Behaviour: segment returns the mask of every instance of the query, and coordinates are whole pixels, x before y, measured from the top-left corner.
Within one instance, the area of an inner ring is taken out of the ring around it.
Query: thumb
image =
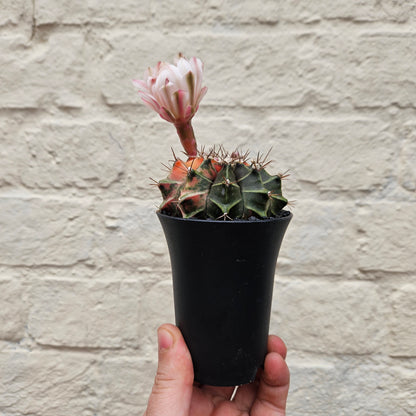
[[[188,416],[192,394],[194,374],[191,357],[188,349],[180,331],[176,326],[169,324],[164,324],[158,330],[158,342],[159,346],[158,361],[158,366],[154,384],[149,400],[145,416],[176,416],[181,415]]]

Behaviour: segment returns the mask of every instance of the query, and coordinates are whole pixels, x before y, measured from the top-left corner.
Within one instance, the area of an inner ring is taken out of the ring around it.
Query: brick
[[[13,280],[0,280],[0,302],[1,306],[0,311],[0,339],[11,341],[18,341],[23,338],[25,331],[25,327],[27,319],[27,301],[24,290],[19,281]]]
[[[295,281],[278,281],[274,295],[272,326],[272,333],[278,333],[287,343],[289,348],[305,351],[329,354],[367,354],[377,352],[383,349],[383,339],[387,334],[387,328],[385,322],[386,309],[381,300],[375,284],[368,282],[307,282]]]
[[[115,22],[143,22],[150,18],[150,13],[149,0],[141,0],[140,2],[128,1],[124,1],[120,3],[104,3],[97,0],[90,0],[86,1],[80,0],[67,0],[61,1],[59,5],[54,2],[46,0],[36,0],[36,17],[38,24],[49,24],[53,23],[68,24],[77,24],[77,25],[89,23],[114,25]]]
[[[0,26],[10,24],[16,25],[23,20],[27,20],[28,16],[32,13],[32,4],[30,0],[2,0],[1,6],[2,12],[0,15]]]
[[[96,204],[95,208],[103,225],[100,234],[96,239],[96,248],[102,254],[97,254],[97,259],[103,259],[117,266],[132,270],[139,268],[155,271],[166,270],[170,266],[166,243],[160,223],[155,213],[157,209],[153,201],[144,202],[127,200],[114,200]]]
[[[283,170],[288,169],[295,182],[299,182],[301,190],[301,195],[312,186],[321,191],[371,191],[380,189],[386,186],[393,173],[396,159],[399,151],[399,142],[394,135],[385,131],[387,126],[375,119],[350,119],[346,120],[330,119],[289,120],[270,118],[259,124],[260,128],[257,134],[264,148],[271,147],[272,151],[270,157],[277,161],[273,165],[283,165]]]
[[[168,280],[164,280],[157,282],[148,288],[143,295],[142,303],[143,311],[143,318],[140,324],[140,337],[144,350],[151,358],[155,359],[156,345],[156,332],[158,327],[165,323],[175,323],[172,281],[171,278]]]
[[[216,0],[212,0],[204,2],[200,0],[187,4],[177,1],[151,1],[152,13],[165,24],[177,25],[178,24],[185,24],[191,21],[200,24],[216,24],[214,23],[229,24],[262,23],[276,23],[279,19],[279,3],[273,0],[263,0],[262,7],[258,7],[258,4],[249,0],[238,1],[234,0],[226,2]]]
[[[358,38],[353,50],[344,51],[345,54],[351,54],[347,63],[346,70],[350,73],[347,77],[351,87],[350,92],[353,103],[358,107],[366,106],[370,107],[387,106],[393,104],[402,107],[416,107],[416,85],[414,81],[416,74],[416,69],[411,61],[416,52],[416,46],[415,37],[404,33],[395,35],[373,34],[365,34]],[[402,57],[398,63],[397,55]],[[345,94],[347,94],[347,86],[345,86]]]
[[[415,74],[415,70],[411,57],[415,52],[416,44],[413,36],[403,32],[399,32],[394,35],[374,32],[361,32],[363,33],[335,36],[321,33],[300,35],[288,35],[286,42],[292,46],[285,59],[291,63],[287,71],[292,71],[291,65],[297,61],[297,69],[293,68],[294,73],[298,73],[298,81],[293,84],[302,87],[304,92],[304,102],[312,101],[313,105],[330,106],[338,106],[342,104],[351,102],[357,108],[367,107],[372,108],[387,107],[391,105],[396,105],[402,107],[414,107],[415,85],[413,81]],[[277,74],[277,84],[280,89],[280,82],[287,80]],[[272,103],[274,102],[273,91],[267,90]],[[282,40],[275,39],[275,44],[279,45]],[[397,63],[397,55],[403,58]],[[273,85],[266,79],[266,85]],[[298,46],[294,47],[295,40]],[[292,89],[297,87],[290,85]]]
[[[0,188],[5,186],[19,183],[19,167],[21,166],[20,157],[22,150],[20,141],[15,139],[18,137],[19,125],[19,121],[9,119],[0,121],[0,135],[2,138],[2,143],[0,149]]]
[[[388,372],[388,367],[375,363],[371,359],[354,357],[348,357],[337,359],[326,358],[322,359],[310,357],[304,359],[298,358],[291,358],[290,351],[287,360],[291,373],[291,385],[288,400],[287,410],[289,415],[298,416],[333,415],[347,416],[352,415],[360,416],[375,415],[385,415],[406,416],[405,412],[399,409],[395,402],[396,392],[392,388],[397,382],[393,375]]]
[[[88,281],[47,279],[34,283],[31,295],[32,304],[28,324],[28,330],[32,337],[40,344],[52,346],[111,348],[118,348],[130,346],[138,346],[138,321],[140,317],[140,283],[127,281],[92,282]]]
[[[58,414],[62,416],[68,416],[76,414],[83,414],[87,416],[93,416],[98,405],[97,391],[92,384],[94,377],[93,369],[94,357],[90,355],[58,352],[40,352],[17,351],[0,353],[0,365],[2,380],[2,393],[0,397],[0,412],[4,415],[10,416],[20,414],[30,414],[36,416],[54,416]]]
[[[101,362],[98,368],[98,377],[97,384],[100,389],[100,409],[99,414],[105,416],[129,416],[135,414],[143,414],[150,394],[157,366],[155,362],[142,357],[118,357],[113,359],[108,359]]]
[[[358,246],[355,231],[351,219],[356,211],[352,205],[344,203],[318,203],[312,200],[297,201],[293,212],[294,216],[288,228],[279,254],[277,275],[299,275],[306,276],[337,275],[350,276],[354,275],[356,267],[355,252]]]
[[[160,192],[156,187],[150,186],[149,177],[160,179],[168,174],[162,164],[172,159],[171,145],[180,155],[181,147],[174,127],[155,116],[148,122],[142,122],[139,113],[132,122],[122,123],[106,119],[87,122],[74,122],[64,119],[39,123],[39,127],[27,126],[21,118],[0,120],[0,133],[3,139],[0,151],[0,187],[23,185],[28,188],[57,191],[74,188],[92,193],[98,192],[102,194],[103,189],[110,188],[117,196],[136,197],[143,199],[159,198]]]
[[[172,25],[183,24],[189,24],[190,20],[194,24],[260,24],[264,23],[271,24],[282,22],[294,22],[310,23],[325,20],[333,20],[337,19],[358,22],[374,22],[378,21],[393,22],[403,22],[407,21],[412,12],[410,2],[389,0],[377,1],[378,0],[349,2],[325,0],[318,3],[310,2],[303,2],[289,3],[284,1],[264,0],[259,8],[258,3],[248,0],[233,0],[225,2],[214,0],[203,2],[201,0],[186,4],[176,1],[155,1],[151,1],[152,13],[163,23]]]
[[[0,201],[0,227],[1,231],[0,236],[0,263],[12,266],[31,266],[48,265],[69,266],[87,260],[90,254],[94,237],[90,226],[91,216],[86,206],[79,205],[71,201],[34,198],[2,197]]]
[[[23,154],[23,161],[19,167],[22,184],[31,188],[63,188],[71,186],[80,188],[99,187],[107,188],[118,180],[124,172],[126,155],[130,154],[132,146],[125,128],[119,124],[100,121],[89,123],[68,123],[64,121],[59,123],[46,123],[39,128],[33,129],[26,129],[23,134],[26,145]]]
[[[318,3],[314,2],[304,2],[290,3],[282,1],[275,3],[280,3],[278,10],[282,20],[295,22],[299,21],[306,22],[314,22],[322,20],[332,20],[337,19],[348,20],[356,22],[373,22],[377,21],[394,22],[403,22],[407,21],[412,10],[410,3],[403,0],[398,1],[390,0],[384,0],[380,1],[374,0],[367,1],[361,0],[350,2],[345,2],[341,0],[323,0]]]
[[[396,288],[390,297],[392,313],[389,317],[389,322],[390,332],[389,343],[390,347],[389,351],[391,356],[408,357],[416,357],[416,305],[415,301],[416,297],[416,285],[408,284]]]
[[[379,271],[390,272],[404,272],[415,271],[416,266],[411,248],[415,246],[416,240],[414,230],[416,226],[416,211],[413,203],[399,202],[374,202],[370,204],[365,204],[358,210],[356,219],[360,237],[359,241],[360,245],[358,253],[358,267],[365,272]]]
[[[400,129],[400,136],[402,136],[400,157],[399,176],[399,180],[402,187],[407,191],[414,193],[416,190],[416,123],[412,122],[407,122]]]
[[[0,48],[3,52],[0,57],[0,65],[3,69],[0,74],[0,108],[30,109],[47,106],[49,104],[54,104],[60,107],[71,108],[79,108],[83,106],[83,96],[85,89],[80,81],[82,77],[84,64],[83,49],[84,37],[77,34],[54,34],[43,43],[33,48],[27,47],[27,39],[22,37],[0,39]]]
[[[414,376],[414,365],[410,361],[407,367],[396,365],[390,367],[389,371],[393,376],[395,381],[393,390],[395,394],[393,401],[397,407],[404,415],[416,413],[416,379]]]

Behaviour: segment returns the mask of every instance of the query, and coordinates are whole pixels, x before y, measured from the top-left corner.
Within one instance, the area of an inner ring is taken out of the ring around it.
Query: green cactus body
[[[243,217],[244,207],[240,187],[237,183],[233,169],[232,164],[225,164],[218,173],[210,190],[207,205],[207,216],[214,219],[224,218],[225,219],[235,219]]]
[[[214,157],[205,159],[199,157],[189,159],[186,163],[176,160],[173,168],[168,178],[157,183],[164,199],[159,209],[164,213],[185,218],[218,219],[230,220],[235,219],[246,219],[252,216],[263,218],[277,216],[287,203],[287,199],[282,196],[281,177],[276,175],[271,175],[261,166],[257,168],[258,164],[248,165],[232,158],[226,161]]]
[[[287,204],[287,199],[282,196],[281,182],[281,178],[277,175],[273,176],[268,173],[265,169],[260,169],[260,175],[264,186],[268,191],[269,198],[267,210],[268,212],[268,216],[276,216],[278,212],[282,210]]]
[[[259,171],[245,164],[237,163],[235,167],[235,175],[242,192],[244,207],[244,217],[247,218],[253,215],[264,218],[268,216],[267,210],[268,200],[269,200],[268,191],[263,185]]]

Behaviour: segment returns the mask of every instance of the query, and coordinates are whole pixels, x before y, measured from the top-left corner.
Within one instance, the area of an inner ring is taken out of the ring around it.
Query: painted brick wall
[[[142,413],[151,387],[156,361],[155,330],[160,323],[173,320],[169,260],[165,242],[154,212],[159,200],[157,189],[150,187],[148,177],[163,177],[160,162],[170,159],[170,147],[181,150],[173,128],[142,105],[130,81],[159,59],[170,60],[179,51],[205,61],[205,82],[209,90],[193,123],[200,145],[221,144],[264,151],[271,147],[275,171],[291,170],[291,179],[285,183],[287,197],[297,203],[278,264],[271,329],[286,340],[289,350],[288,361],[292,374],[288,413],[293,416],[409,416],[416,412],[416,1],[399,0],[355,1],[211,0],[206,1],[150,0],[107,2],[95,0],[1,0],[0,23],[0,414],[4,416],[94,416],[124,416]]]

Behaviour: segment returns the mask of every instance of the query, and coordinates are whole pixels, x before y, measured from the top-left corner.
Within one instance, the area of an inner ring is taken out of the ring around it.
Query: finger
[[[241,409],[251,409],[254,401],[256,399],[258,387],[262,376],[263,370],[260,369],[256,376],[256,380],[252,383],[240,386],[235,397],[235,401]],[[273,335],[269,335],[268,340],[268,344],[267,348],[269,353],[272,352],[276,352],[284,358],[286,358],[287,353],[287,349],[285,344],[281,338],[277,336]]]
[[[253,404],[252,413],[253,416],[271,416],[284,415],[289,387],[290,375],[289,370],[282,356],[274,351],[267,354],[265,361],[265,367],[260,379],[256,400]]]
[[[191,357],[180,330],[175,325],[165,324],[160,327],[158,331],[159,355],[157,372],[154,385],[149,400],[146,416],[167,416],[188,415],[192,393],[193,379],[194,375]]]
[[[281,338],[275,335],[269,335],[268,342],[268,352],[276,352],[280,355],[285,359],[287,354],[287,348],[285,344]]]

